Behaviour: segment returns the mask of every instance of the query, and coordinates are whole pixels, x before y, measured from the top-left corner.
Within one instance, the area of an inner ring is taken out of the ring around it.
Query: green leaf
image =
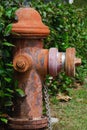
[[[15,92],[14,91],[8,88],[6,90],[11,93]]]
[[[3,24],[0,20],[0,33],[4,27],[4,22]]]
[[[4,93],[4,97],[7,97],[12,98],[13,96],[13,95],[6,93],[8,94]]]
[[[4,74],[6,72],[4,70],[0,69],[0,75]]]
[[[19,95],[22,97],[25,97],[25,94],[23,90],[21,89],[16,89],[16,91],[18,94]]]
[[[12,28],[12,24],[11,24],[7,25],[7,26],[4,32],[4,36],[8,36],[10,33]]]
[[[0,18],[3,14],[4,10],[3,6],[0,5]]]
[[[13,67],[13,64],[8,64],[10,63],[6,64],[6,66],[11,67]]]
[[[8,42],[4,42],[3,45],[8,46],[10,47],[11,45],[11,47],[16,46]]]
[[[6,107],[14,105],[13,104],[13,102],[11,101],[7,101],[5,104]]]
[[[4,49],[3,56],[7,57],[8,58],[9,58],[11,54],[10,53],[7,49]]]
[[[8,120],[5,118],[0,118],[0,120],[6,124],[8,123]]]
[[[9,18],[12,18],[14,15],[14,13],[17,9],[17,7],[11,7],[13,8],[8,8],[6,11],[5,15]]]
[[[0,95],[1,99],[3,97],[5,97],[4,93],[1,89],[0,91]]]
[[[10,78],[4,78],[6,82],[7,81],[9,83],[10,83],[12,79]]]
[[[6,15],[9,19],[11,17],[12,13],[12,9],[8,9],[7,11],[6,9]]]

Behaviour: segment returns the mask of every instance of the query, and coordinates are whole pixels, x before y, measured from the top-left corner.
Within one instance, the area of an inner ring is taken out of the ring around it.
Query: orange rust
[[[25,68],[25,63],[23,59],[24,58],[20,58],[17,62],[16,64],[17,68],[21,69]]]
[[[65,71],[68,76],[73,76],[71,77],[75,76],[75,61],[74,63],[75,59],[75,52],[76,54],[75,48],[68,48],[66,51],[66,56],[65,67]]]
[[[31,69],[32,65],[32,60],[30,56],[28,54],[24,53],[20,54],[22,53],[17,54],[14,58],[13,63],[13,65],[14,69],[19,72],[24,72]]]
[[[9,118],[9,127],[17,130],[35,130],[33,129],[39,130],[37,129],[41,130],[42,130],[42,126],[43,127],[45,128],[47,126],[47,122],[48,122],[46,117],[42,117],[42,119],[38,120],[40,119],[35,120],[31,121],[33,120],[23,119],[17,119]],[[43,130],[45,130],[44,128]],[[40,129],[40,128],[41,128],[41,129]]]
[[[48,67],[48,50],[47,49],[43,49],[41,50],[35,49],[36,53],[34,53],[35,57],[34,58],[34,68],[36,68],[36,69],[42,78],[44,78],[46,75],[48,70],[47,65]]]
[[[13,24],[12,29],[13,35],[19,36],[18,37],[22,36],[30,38],[35,37],[46,37],[49,33],[50,31],[48,27],[42,23],[41,17],[39,13],[35,10],[32,8],[21,8],[17,10],[16,13],[16,14],[18,18],[18,22]],[[14,33],[15,31],[15,34]]]

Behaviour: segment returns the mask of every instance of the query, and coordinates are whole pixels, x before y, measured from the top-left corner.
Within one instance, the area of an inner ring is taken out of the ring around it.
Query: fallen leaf
[[[70,96],[66,95],[62,94],[64,93],[59,93],[57,96],[57,98],[58,100],[67,102],[72,99]]]

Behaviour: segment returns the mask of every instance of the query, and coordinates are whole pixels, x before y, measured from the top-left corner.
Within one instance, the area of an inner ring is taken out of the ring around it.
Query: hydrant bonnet
[[[40,14],[38,12],[32,8],[21,8],[17,10],[16,13],[16,14],[18,18],[18,22],[13,24],[12,29],[13,35],[19,36],[23,36],[28,37],[30,36],[30,38],[35,37],[46,37],[48,35],[50,31],[48,27],[42,23]]]

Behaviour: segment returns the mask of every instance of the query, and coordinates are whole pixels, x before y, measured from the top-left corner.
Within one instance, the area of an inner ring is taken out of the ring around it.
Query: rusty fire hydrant
[[[15,72],[15,77],[18,81],[18,87],[22,89],[25,93],[25,97],[23,98],[15,99],[15,105],[13,117],[9,118],[8,128],[12,130],[22,130],[43,129],[47,127],[48,122],[47,117],[44,117],[42,113],[42,105],[43,107],[42,98],[42,90],[44,79],[46,75],[46,74],[50,74],[51,76],[55,76],[64,68],[65,71],[68,76],[73,76],[75,73],[75,66],[80,64],[81,63],[81,59],[76,58],[75,55],[75,49],[73,48],[68,48],[64,54],[63,52],[59,53],[57,48],[45,49],[43,49],[43,38],[45,38],[50,33],[49,28],[42,23],[40,14],[35,10],[33,8],[29,8],[25,7],[27,8],[21,8],[16,11],[16,15],[18,19],[19,20],[15,23],[14,23],[12,27],[13,43],[15,47],[13,51],[13,65]]]

